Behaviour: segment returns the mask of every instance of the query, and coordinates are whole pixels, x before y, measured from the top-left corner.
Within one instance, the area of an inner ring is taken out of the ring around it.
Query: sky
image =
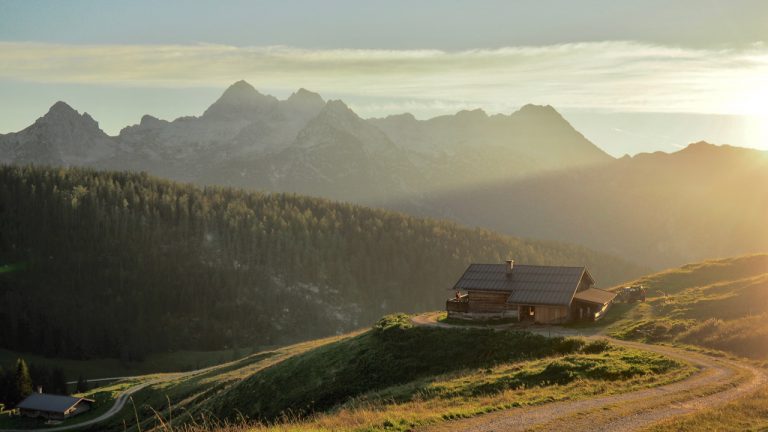
[[[690,142],[702,140],[768,149],[768,2],[763,0],[581,1],[297,1],[134,1],[130,2],[5,0],[0,3],[0,133],[14,132],[29,125],[59,99],[93,116],[107,133],[113,134],[147,114],[167,119],[202,113],[229,84],[244,78],[262,92],[284,98],[301,86],[320,93],[327,99],[341,98],[364,118],[409,112],[421,119],[480,107],[490,113],[509,113],[528,103],[554,105],[580,132],[614,155],[660,150],[673,151]]]

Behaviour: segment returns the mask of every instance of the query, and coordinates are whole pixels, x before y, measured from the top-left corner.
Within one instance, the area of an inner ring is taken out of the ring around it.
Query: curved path
[[[228,362],[184,373],[168,373],[164,374],[159,378],[143,382],[127,389],[120,393],[114,402],[113,406],[108,410],[97,417],[81,422],[58,426],[47,427],[32,429],[0,429],[0,432],[57,432],[77,430],[84,427],[94,425],[109,419],[120,412],[133,394],[149,386],[169,380],[176,379],[187,376],[193,376],[198,374],[205,373],[215,369],[227,366],[234,362]],[[90,380],[92,382],[119,379],[128,379],[141,378],[141,376],[134,376],[132,377],[123,377]]]
[[[750,393],[768,383],[768,377],[765,372],[748,364],[724,358],[719,358],[668,346],[652,345],[609,338],[613,344],[654,352],[691,363],[699,368],[699,372],[681,381],[661,386],[615,395],[572,401],[555,402],[539,406],[516,408],[491,413],[468,419],[447,422],[423,429],[427,431],[460,431],[483,432],[550,430],[562,428],[583,431],[633,431],[643,429],[661,421],[723,404]],[[36,429],[12,430],[1,429],[0,432],[57,432],[74,430],[107,420],[121,411],[132,395],[150,385],[181,376],[198,374],[228,365],[226,363],[183,374],[178,374],[146,382],[130,388],[120,394],[111,408],[97,417],[76,424]],[[549,336],[573,336],[602,337],[594,330],[580,331],[568,328],[537,326],[533,325],[523,330]],[[414,316],[412,320],[416,325],[440,327],[457,327],[436,321],[437,313]],[[492,327],[499,330],[516,327],[515,323]]]
[[[748,364],[729,359],[715,357],[668,346],[652,345],[609,338],[613,344],[654,352],[695,365],[700,371],[685,379],[671,384],[620,394],[573,401],[555,402],[539,406],[516,408],[491,413],[467,419],[447,422],[422,429],[428,431],[468,431],[472,432],[550,430],[563,429],[585,431],[634,431],[643,429],[665,420],[724,404],[753,392],[768,382],[768,377],[765,372]],[[532,326],[525,329],[536,333],[563,336],[575,336],[580,332],[565,328]],[[436,320],[437,314],[425,314],[413,318],[414,324],[441,327],[454,327]],[[596,333],[586,337],[604,337]],[[509,328],[514,325],[505,325],[498,329]]]
[[[58,432],[78,429],[86,426],[90,426],[99,423],[108,419],[120,412],[133,394],[147,387],[160,381],[161,380],[155,380],[146,382],[130,388],[126,390],[119,395],[110,409],[98,416],[92,419],[77,423],[68,425],[31,429],[14,430],[6,429],[0,429],[0,432]]]

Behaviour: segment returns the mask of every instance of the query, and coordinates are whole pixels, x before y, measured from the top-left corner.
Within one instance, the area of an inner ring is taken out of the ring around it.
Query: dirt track
[[[689,378],[672,384],[616,395],[573,401],[557,402],[535,407],[525,407],[495,412],[468,419],[448,422],[423,429],[425,431],[468,431],[472,432],[550,430],[563,429],[577,431],[634,431],[643,429],[664,420],[723,404],[750,393],[768,382],[765,372],[745,363],[666,346],[654,345],[610,339],[614,344],[658,353],[696,365],[700,370]],[[560,328],[532,327],[528,329],[540,334],[548,334],[560,336],[572,336],[578,334],[574,330]],[[418,315],[413,320],[416,325],[450,327],[450,325],[436,322],[436,314]],[[602,337],[597,334],[586,337]]]

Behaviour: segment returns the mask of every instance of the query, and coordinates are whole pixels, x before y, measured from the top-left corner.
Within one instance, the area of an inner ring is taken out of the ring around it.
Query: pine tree
[[[14,385],[15,393],[13,396],[15,404],[27,397],[32,393],[32,381],[27,363],[22,358],[18,358],[16,365],[16,370],[14,380]]]

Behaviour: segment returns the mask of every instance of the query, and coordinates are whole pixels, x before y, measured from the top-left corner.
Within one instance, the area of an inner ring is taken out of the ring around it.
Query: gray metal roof
[[[526,265],[515,264],[511,275],[507,276],[507,264],[471,264],[453,288],[455,290],[467,290],[472,289],[483,290],[506,291],[510,293],[507,303],[528,304],[570,305],[572,299],[581,279],[584,274],[593,281],[585,267],[548,266]]]
[[[40,411],[63,413],[67,410],[81,401],[93,402],[93,400],[89,399],[68,396],[47,394],[33,393],[17,405],[17,408]]]

